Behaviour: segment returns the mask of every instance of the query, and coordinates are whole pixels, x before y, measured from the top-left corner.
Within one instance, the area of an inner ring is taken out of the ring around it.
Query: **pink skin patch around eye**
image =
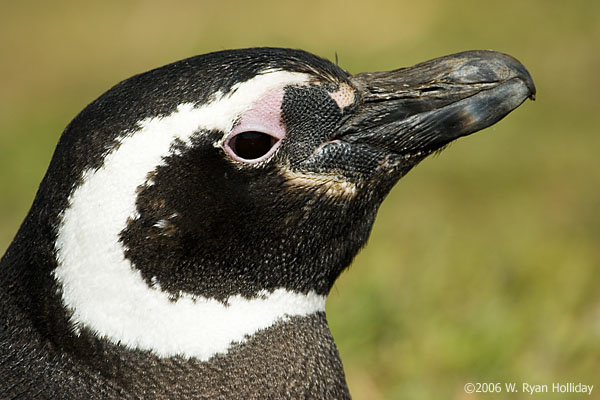
[[[231,158],[239,162],[250,164],[258,163],[267,159],[273,154],[280,145],[282,140],[285,136],[285,130],[281,120],[281,110],[284,92],[282,88],[269,92],[259,100],[247,111],[243,114],[239,123],[234,126],[232,131],[225,140],[224,145],[224,149]],[[249,160],[242,158],[235,154],[230,145],[231,140],[236,136],[241,133],[251,131],[261,132],[272,136],[276,141],[269,151],[259,158]]]

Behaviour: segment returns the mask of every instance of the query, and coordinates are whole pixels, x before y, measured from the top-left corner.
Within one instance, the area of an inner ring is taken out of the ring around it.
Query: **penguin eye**
[[[251,160],[257,159],[267,154],[277,141],[275,138],[265,133],[256,131],[246,131],[248,132],[243,132],[233,137],[229,143],[229,146],[236,155],[242,159]]]
[[[242,162],[253,162],[251,163],[262,161],[268,157],[265,156],[272,154],[275,149],[275,145],[279,143],[279,139],[269,134],[257,131],[243,131],[231,137],[226,143],[225,147],[228,153],[235,159]]]

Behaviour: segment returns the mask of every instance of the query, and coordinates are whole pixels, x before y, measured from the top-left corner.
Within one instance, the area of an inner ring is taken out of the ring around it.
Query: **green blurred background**
[[[600,157],[600,1],[432,1],[318,1],[276,2],[190,1],[16,2],[0,1],[0,255],[4,252],[29,208],[62,129],[88,103],[117,82],[139,72],[189,56],[221,49],[263,45],[302,48],[331,59],[338,55],[340,65],[351,72],[392,69],[461,50],[492,49],[513,54],[529,68],[538,87],[537,102],[527,102],[496,126],[461,141],[421,164],[398,184],[381,208],[368,245],[334,287],[328,303],[328,317],[345,365],[351,393],[358,399],[525,399],[527,394],[466,394],[462,387],[468,382],[508,382],[542,384],[577,382],[596,385],[592,396],[539,394],[531,398],[600,398]]]

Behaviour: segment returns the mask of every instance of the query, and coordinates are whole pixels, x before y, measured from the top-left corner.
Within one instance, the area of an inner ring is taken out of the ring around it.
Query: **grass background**
[[[592,396],[540,394],[531,398],[600,399],[600,75],[600,2],[591,0],[556,1],[552,0],[485,2],[477,0],[370,1],[362,2],[305,0],[301,2],[160,1],[0,1],[0,254],[4,252],[27,212],[63,127],[88,103],[117,82],[139,72],[189,56],[221,49],[262,45],[302,48],[333,60],[338,53],[340,65],[351,72],[392,69],[465,49],[493,49],[513,54],[528,67],[538,86],[538,101],[526,103],[494,127],[456,143],[440,155],[426,160],[399,183],[382,206],[368,245],[334,287],[328,303],[328,317],[346,369],[351,392],[358,399],[525,399],[529,394],[465,394],[463,387],[467,382],[508,382],[542,384],[577,382],[596,385]]]

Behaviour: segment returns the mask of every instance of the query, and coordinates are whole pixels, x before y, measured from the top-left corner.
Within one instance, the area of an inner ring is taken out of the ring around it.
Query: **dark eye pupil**
[[[261,132],[249,131],[247,132],[243,132],[237,135],[231,140],[230,145],[231,149],[235,152],[236,155],[244,159],[250,160],[259,158],[265,155],[275,143],[275,139],[271,136]]]

